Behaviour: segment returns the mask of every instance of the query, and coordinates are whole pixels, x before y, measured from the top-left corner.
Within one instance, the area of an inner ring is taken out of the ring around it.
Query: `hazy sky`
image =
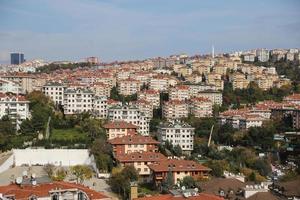
[[[272,48],[285,48],[300,47],[300,0],[157,0],[0,0],[0,63],[9,62],[9,53],[13,51],[21,51],[25,53],[26,59],[41,58],[47,60],[78,60],[88,56],[96,56],[105,61],[145,58],[180,53],[196,54],[208,52],[214,43],[216,52],[242,50],[261,47]]]

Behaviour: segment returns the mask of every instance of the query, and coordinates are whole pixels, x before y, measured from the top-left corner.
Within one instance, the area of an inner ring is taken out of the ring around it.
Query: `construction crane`
[[[208,144],[207,146],[209,147],[210,145],[212,136],[214,125],[212,125],[209,137]]]

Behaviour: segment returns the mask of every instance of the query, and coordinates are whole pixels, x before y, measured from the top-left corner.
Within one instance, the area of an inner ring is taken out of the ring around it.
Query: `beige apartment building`
[[[169,120],[171,120],[183,118],[188,117],[189,110],[188,105],[185,101],[175,100],[170,100],[163,103],[162,112],[163,117]]]
[[[118,90],[120,94],[127,96],[135,94],[140,91],[141,86],[140,81],[133,79],[129,78],[127,79],[126,79],[118,81]]]
[[[212,115],[213,107],[212,109],[213,104],[212,103],[209,99],[200,97],[197,97],[190,99],[190,110],[191,114],[195,116],[196,117],[200,118],[207,117],[211,117]]]
[[[143,99],[149,102],[150,102],[150,105],[151,103],[154,109],[155,109],[159,107],[160,105],[160,95],[159,91],[153,90],[143,90],[138,93],[138,100],[142,100]]]
[[[172,100],[186,100],[190,98],[189,91],[189,86],[185,85],[178,85],[174,87],[171,87],[169,90],[169,99]]]
[[[117,120],[115,121],[111,121],[104,125],[104,127],[106,130],[106,132],[108,140],[114,139],[114,138],[126,136],[130,135],[134,135],[138,132],[137,131],[138,126],[132,124],[121,120]]]
[[[97,96],[105,96],[109,97],[110,96],[110,92],[112,87],[108,84],[106,84],[102,82],[96,82],[92,84],[91,89],[95,94]]]

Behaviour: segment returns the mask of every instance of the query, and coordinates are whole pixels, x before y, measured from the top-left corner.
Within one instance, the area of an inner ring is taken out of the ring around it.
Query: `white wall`
[[[92,164],[92,160],[89,155],[89,153],[87,149],[14,149],[13,152],[15,163],[16,166],[20,166],[25,164],[30,165],[44,165],[49,163],[53,164],[57,166],[71,166],[80,164],[83,165],[90,165]]]
[[[13,164],[14,158],[13,153],[0,167],[0,173],[1,173],[9,169]]]

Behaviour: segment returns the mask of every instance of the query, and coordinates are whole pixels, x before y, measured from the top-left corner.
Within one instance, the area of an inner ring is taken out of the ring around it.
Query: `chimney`
[[[132,200],[138,198],[138,187],[137,182],[131,182],[130,185],[130,194],[129,199]]]

